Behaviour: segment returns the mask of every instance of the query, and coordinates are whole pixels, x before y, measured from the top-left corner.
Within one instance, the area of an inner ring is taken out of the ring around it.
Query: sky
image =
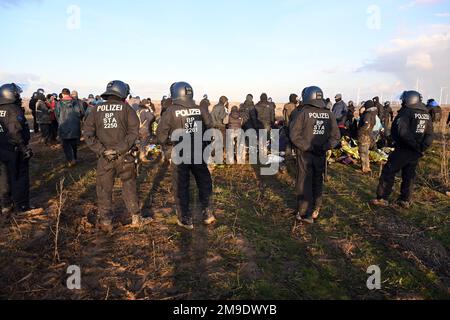
[[[445,102],[450,90],[450,0],[345,0],[341,1],[271,0],[147,0],[108,1],[66,0],[0,0],[0,25],[2,44],[0,52],[0,83],[15,82],[23,86],[25,96],[42,87],[48,92],[60,92],[63,87],[79,91],[80,95],[101,94],[110,80],[121,80],[129,83],[133,94],[158,100],[169,92],[170,85],[177,81],[187,81],[193,86],[197,101],[206,93],[215,102],[223,94],[233,101],[243,101],[249,92],[257,97],[265,91],[277,102],[286,102],[291,93],[300,94],[304,87],[318,84],[331,99],[338,93],[344,94],[344,99],[358,101],[365,100],[377,95],[386,100],[396,100],[404,90],[419,89],[426,98],[432,97]]]

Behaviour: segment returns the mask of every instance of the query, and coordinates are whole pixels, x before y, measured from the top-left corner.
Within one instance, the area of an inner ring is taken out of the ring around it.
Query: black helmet
[[[194,94],[194,93],[193,89],[191,85],[185,82],[175,82],[170,88],[171,98],[173,101],[180,100],[193,100]]]
[[[415,91],[406,91],[401,95],[402,105],[408,107],[408,106],[412,106],[417,104],[422,103],[423,98],[421,94],[419,92]]]
[[[311,105],[320,108],[325,108],[324,95],[322,89],[316,86],[312,86],[304,89],[302,93],[302,98],[304,106],[305,105]]]
[[[130,89],[129,85],[121,81],[117,80],[113,81],[111,81],[107,86],[106,92],[101,95],[102,98],[105,99],[110,96],[115,96],[123,100],[127,98],[130,93]]]
[[[15,103],[21,100],[21,96],[20,96],[23,91],[22,90],[19,86],[14,83],[10,83],[12,84],[6,84],[0,87],[0,105],[9,104]]]

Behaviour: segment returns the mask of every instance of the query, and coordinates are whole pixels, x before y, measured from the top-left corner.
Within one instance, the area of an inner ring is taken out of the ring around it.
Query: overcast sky
[[[281,0],[165,0],[92,1],[78,0],[0,0],[0,25],[2,44],[0,52],[0,83],[15,82],[23,85],[27,96],[41,86],[48,92],[59,92],[63,86],[78,90],[82,96],[101,93],[109,80],[118,79],[130,83],[134,95],[149,96],[156,100],[167,94],[170,84],[176,81],[186,81],[192,83],[198,100],[206,92],[213,101],[226,94],[232,101],[242,101],[248,92],[258,96],[265,91],[278,102],[286,102],[290,93],[300,93],[305,86],[318,85],[324,89],[326,95],[332,97],[337,93],[343,93],[346,100],[365,99],[378,95],[395,100],[404,89],[414,89],[418,86],[426,97],[440,97],[441,87],[450,87],[450,0],[325,1]],[[444,89],[444,101],[449,90]]]

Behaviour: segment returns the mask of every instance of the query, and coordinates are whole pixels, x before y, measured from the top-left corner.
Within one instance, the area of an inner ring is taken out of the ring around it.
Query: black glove
[[[119,156],[120,156],[118,152],[114,150],[105,150],[102,155],[106,161],[107,160],[110,163],[115,161],[118,160]]]
[[[32,149],[29,148],[27,149],[23,152],[23,159],[26,160],[30,160],[33,156],[34,155]]]

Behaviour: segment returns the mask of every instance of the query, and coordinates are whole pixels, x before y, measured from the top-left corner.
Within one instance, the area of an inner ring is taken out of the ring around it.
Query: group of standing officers
[[[83,136],[88,146],[98,157],[97,171],[98,225],[101,230],[111,231],[117,220],[113,215],[112,194],[115,178],[121,178],[123,185],[123,196],[128,214],[118,220],[121,224],[137,226],[151,222],[152,218],[140,210],[137,189],[136,157],[138,146],[140,123],[138,115],[126,101],[130,93],[130,87],[122,81],[111,81],[102,96],[102,102],[91,108],[84,122]],[[322,208],[324,176],[328,151],[338,146],[341,136],[349,129],[338,115],[343,112],[340,107],[330,111],[320,87],[312,86],[304,89],[301,94],[301,104],[298,95],[292,94],[284,112],[284,117],[288,127],[288,136],[296,157],[298,169],[296,191],[298,201],[297,220],[311,224],[319,217]],[[25,212],[30,209],[28,163],[33,154],[29,147],[30,133],[22,105],[21,88],[14,84],[7,84],[0,87],[0,197],[2,213]],[[400,204],[404,207],[409,207],[417,164],[433,141],[433,130],[432,117],[423,103],[420,93],[408,90],[401,97],[402,107],[393,122],[391,135],[395,148],[382,172],[376,198],[371,204],[387,207],[396,174],[402,170],[402,181]],[[162,114],[156,134],[158,142],[170,157],[171,150],[186,137],[203,142],[204,131],[214,128],[224,131],[224,118],[228,116],[221,107],[228,108],[228,99],[224,96],[210,113],[207,95],[198,106],[194,100],[194,89],[186,82],[176,82],[170,88],[171,97],[164,100]],[[202,162],[198,163],[197,151],[192,144],[191,159],[180,164],[171,163],[173,185],[178,223],[182,227],[190,231],[194,228],[190,203],[190,175],[194,176],[199,192],[203,221],[208,226],[216,221],[213,211],[212,202],[213,189],[211,175],[202,153]],[[275,105],[264,93],[259,104],[253,105],[253,98],[250,94],[239,109],[233,109],[240,120],[243,129],[271,129],[275,118]],[[364,104],[365,113],[377,111],[377,104],[371,101]],[[183,130],[185,135],[174,141],[173,132]],[[339,105],[342,97],[336,96],[336,101]],[[373,125],[373,120],[362,118]]]

